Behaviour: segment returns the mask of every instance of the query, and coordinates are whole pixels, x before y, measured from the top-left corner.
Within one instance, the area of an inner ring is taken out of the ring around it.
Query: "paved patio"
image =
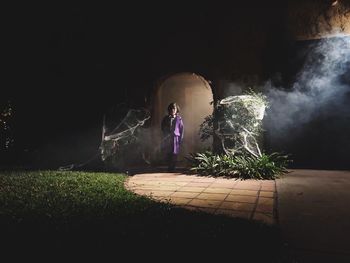
[[[179,173],[147,173],[143,174],[137,174],[129,178],[125,183],[126,188],[138,194],[147,196],[162,202],[168,202],[190,210],[197,210],[215,214],[223,214],[235,217],[261,221],[270,224],[276,223],[276,200],[277,196],[276,191],[276,185],[274,180],[250,180],[228,179],[190,175]]]
[[[350,262],[350,176],[350,171],[310,170],[296,169],[276,180],[276,184],[278,195],[278,222],[284,236],[288,244],[302,260],[301,262]]]
[[[226,214],[231,216],[261,221],[270,224],[278,224],[290,250],[305,262],[350,262],[350,252],[349,248],[350,238],[350,171],[301,170],[296,169],[278,179],[274,180],[246,180],[205,177],[175,173],[151,173],[137,174],[129,178],[126,183],[126,187],[138,194],[149,196],[160,201],[167,201],[188,209],[199,210],[215,214]]]

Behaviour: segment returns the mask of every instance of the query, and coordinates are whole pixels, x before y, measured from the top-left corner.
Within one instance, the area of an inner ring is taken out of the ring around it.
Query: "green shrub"
[[[221,143],[213,144],[215,153],[224,153],[229,155],[234,154],[250,154],[256,156],[261,156],[261,152],[259,144],[262,131],[262,121],[265,113],[265,109],[269,106],[265,95],[250,90],[243,95],[229,96],[219,100],[215,101],[213,114],[206,117],[200,127],[199,131],[200,139],[204,141],[211,137]]]
[[[190,158],[186,158],[193,163],[193,168],[190,170],[194,170],[199,173],[202,174],[206,175],[217,174],[221,167],[217,167],[221,164],[220,156],[218,155],[213,154],[212,152],[207,151],[203,153],[190,154]]]
[[[290,161],[287,156],[276,153],[268,154],[264,153],[260,156],[256,157],[251,155],[216,155],[211,152],[207,151],[202,153],[191,154],[187,160],[192,164],[190,170],[193,172],[204,175],[235,177],[247,179],[272,179],[276,178],[282,174],[287,173],[287,166]]]

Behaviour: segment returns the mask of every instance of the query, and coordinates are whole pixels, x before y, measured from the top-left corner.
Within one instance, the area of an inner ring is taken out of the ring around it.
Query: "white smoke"
[[[309,49],[304,65],[297,76],[296,80],[288,91],[274,88],[270,80],[265,86],[266,94],[270,103],[269,117],[267,122],[268,128],[272,137],[279,137],[284,136],[299,127],[310,122],[325,110],[329,110],[329,105],[334,105],[341,104],[345,92],[349,91],[350,57],[350,37],[337,37],[321,40],[315,44]]]

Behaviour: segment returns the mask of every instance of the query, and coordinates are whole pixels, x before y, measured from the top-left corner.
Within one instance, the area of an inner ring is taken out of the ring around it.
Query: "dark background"
[[[260,47],[257,59],[265,66],[258,72],[263,79],[268,79],[275,71],[284,72],[288,81],[289,75],[296,71],[295,64],[290,65],[290,57],[297,47],[291,42],[285,28],[286,6],[282,1],[258,1],[246,3],[234,2],[217,4],[213,1],[193,3],[169,2],[164,1],[160,3],[139,2],[119,3],[113,6],[103,5],[82,5],[18,6],[9,8],[6,18],[5,45],[4,52],[6,56],[1,101],[11,100],[14,111],[11,127],[14,135],[13,152],[17,163],[36,164],[42,167],[53,167],[86,160],[97,152],[101,136],[102,119],[104,114],[116,119],[121,118],[127,108],[135,108],[144,106],[148,103],[157,80],[167,75],[178,72],[195,72],[212,81],[214,89],[217,82],[235,70],[243,74],[251,74],[251,60],[236,55],[241,52],[255,50],[254,44]]]

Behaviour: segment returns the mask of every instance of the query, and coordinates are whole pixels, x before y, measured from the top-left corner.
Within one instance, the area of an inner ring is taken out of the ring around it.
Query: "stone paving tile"
[[[180,174],[174,173],[156,173],[152,174],[148,174],[154,177],[170,178],[173,178],[178,176]],[[143,174],[146,176],[147,176],[147,174]],[[160,176],[157,176],[158,175]]]
[[[229,193],[233,195],[233,194],[238,195],[242,195],[257,196],[258,192],[257,190],[247,190],[234,189]]]
[[[159,187],[158,186],[157,190],[164,191],[174,191],[178,190],[181,186],[175,186],[167,185],[163,185]]]
[[[175,181],[178,180],[186,180],[188,179],[184,177],[172,176],[162,176],[157,178],[160,180],[166,181],[169,180]]]
[[[273,214],[273,205],[270,205],[258,204],[255,211],[258,212]]]
[[[184,186],[188,184],[188,182],[175,182],[172,184],[179,186]]]
[[[198,199],[211,200],[224,200],[226,198],[227,194],[223,193],[203,193],[199,194],[196,198]]]
[[[237,181],[237,185],[261,185],[261,182],[259,180],[247,179],[245,180],[241,180]]]
[[[129,185],[139,186],[152,187],[160,185],[164,185],[160,182],[156,182],[158,183],[152,182],[148,183],[132,182],[133,183],[129,183]]]
[[[173,187],[180,187],[187,184],[185,183],[164,183],[160,182],[156,184],[138,184],[138,186],[147,187],[166,187],[168,186]]]
[[[148,188],[150,187],[139,187],[132,190],[135,191],[139,191],[137,190],[144,191],[149,191],[147,192],[156,191],[162,191],[163,189],[156,187]],[[166,191],[176,191],[174,190],[170,189],[172,190],[163,190]]]
[[[239,211],[237,211],[229,209],[217,209],[215,212],[215,214],[226,215],[233,217],[248,219],[250,219],[251,215],[251,212]]]
[[[186,174],[180,173],[182,174],[178,174],[178,177],[191,178],[196,178],[196,176],[188,175],[190,174]]]
[[[160,183],[160,184],[156,186],[159,187],[165,187],[169,186],[176,187],[181,187],[184,185],[177,185],[173,183],[162,183],[164,182]]]
[[[272,225],[276,222],[275,221],[274,218],[272,214],[262,213],[255,212],[252,219],[254,220],[261,221],[267,224]]]
[[[241,190],[260,190],[261,187],[260,184],[251,184],[253,185],[247,184],[243,184],[237,183],[239,184],[235,185],[234,189]]]
[[[159,184],[159,181],[148,181],[142,180],[132,179],[134,180],[129,180],[129,184],[145,185],[154,185]]]
[[[172,180],[166,181],[168,180],[160,180],[158,181],[160,185],[175,185],[177,183],[187,183],[185,182],[184,182]]]
[[[256,184],[261,185],[263,181],[255,179],[241,179],[243,180],[238,180],[238,182],[250,184]],[[268,182],[270,181],[266,180],[264,181]]]
[[[202,192],[207,193],[230,193],[232,189],[228,188],[220,188],[211,187],[207,188]]]
[[[151,174],[153,177],[168,177],[166,176],[170,177],[174,176],[174,174],[166,173],[167,172],[163,173],[155,173]],[[142,174],[146,177],[148,177],[150,174]]]
[[[274,197],[274,192],[266,191],[260,191],[260,192],[259,196],[262,197],[270,197],[270,198]]]
[[[262,185],[261,188],[262,191],[270,191],[274,192],[275,190],[275,186],[266,185]]]
[[[259,197],[258,204],[265,205],[269,205],[273,206],[274,200],[273,198]]]
[[[137,186],[128,187],[128,189],[137,190],[151,190],[155,188],[153,185],[153,187],[151,186],[135,185]]]
[[[130,184],[128,185],[134,188],[138,188],[143,187],[153,188],[154,186],[154,185],[140,184],[131,184],[133,185]]]
[[[191,182],[189,183],[185,186],[192,187],[203,187],[205,188],[211,185],[211,183],[205,182]]]
[[[215,178],[203,178],[205,177],[196,179],[196,182],[214,182],[215,180]]]
[[[237,183],[237,186],[261,186],[261,182],[260,182],[256,180],[246,180],[242,181],[238,181]]]
[[[160,185],[162,183],[158,181],[140,181],[135,183],[137,183],[137,185],[152,186]]]
[[[201,207],[214,208],[218,208],[222,202],[221,200],[208,200],[194,199],[187,204],[191,206]]]
[[[273,198],[261,197],[259,197],[258,204],[256,207],[256,212],[260,212],[273,214],[273,210],[274,200]]]
[[[237,183],[238,181],[239,180],[224,178],[217,178],[215,181],[215,183],[221,184],[220,183],[225,184],[229,183],[227,184]]]
[[[275,181],[273,180],[264,180],[260,182],[262,183],[260,184],[264,185],[275,186]]]
[[[236,202],[247,203],[255,204],[257,202],[257,198],[256,196],[252,196],[236,195],[228,195],[225,200],[226,201]]]
[[[165,182],[170,182],[168,181],[175,182],[190,182],[194,180],[191,178],[162,178],[161,180]]]
[[[203,187],[191,187],[185,186],[180,188],[179,187],[178,191],[185,192],[195,192],[199,193],[203,191],[204,190],[206,189]]]
[[[213,182],[210,186],[210,187],[217,188],[226,188],[233,189],[235,185],[235,183],[219,183]]]
[[[202,211],[210,213],[230,215],[229,216],[256,220],[271,224],[275,223],[274,214],[274,198],[276,189],[274,180],[243,180],[208,177],[204,177],[192,175],[161,173],[156,174],[148,174],[138,175],[128,178],[125,183],[126,188],[140,195],[145,195],[158,201],[171,203],[184,208],[196,211]]]
[[[198,196],[199,193],[189,192],[177,192],[179,191],[175,192],[172,195],[171,193],[171,197],[177,197],[192,198],[196,198],[194,197]]]
[[[254,204],[249,203],[245,203],[233,202],[225,201],[221,204],[220,209],[228,209],[242,211],[246,211],[250,212],[253,211],[254,207]]]
[[[137,178],[135,179],[140,178],[151,178],[158,177],[161,175],[158,173],[154,173],[156,174],[139,174],[131,176],[131,178],[134,178],[132,179]]]

